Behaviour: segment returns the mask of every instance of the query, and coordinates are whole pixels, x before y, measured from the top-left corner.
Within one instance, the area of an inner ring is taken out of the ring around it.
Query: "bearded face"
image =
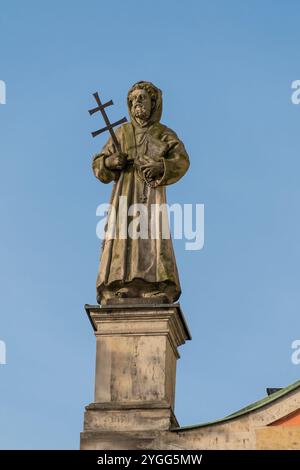
[[[134,117],[139,121],[143,122],[147,121],[150,117],[153,105],[151,97],[147,91],[143,89],[137,89],[132,92],[130,96],[131,106],[131,112]]]

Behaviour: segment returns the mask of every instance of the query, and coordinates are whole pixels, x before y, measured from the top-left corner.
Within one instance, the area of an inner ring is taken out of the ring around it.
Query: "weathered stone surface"
[[[110,410],[103,408],[98,404],[94,404],[87,407],[85,414],[84,427],[85,431],[98,431],[102,430],[113,431],[142,431],[149,430],[156,431],[168,429],[178,426],[178,423],[170,407],[161,408],[158,404],[154,404],[152,407],[143,408],[123,407],[119,406],[112,410]]]
[[[142,432],[144,431],[136,432],[88,432],[81,433],[81,450],[129,450],[150,449],[160,432]]]
[[[286,427],[279,426],[273,427],[267,427],[256,430],[256,443],[257,441],[256,450],[300,450],[300,426],[296,426]]]
[[[179,426],[174,414],[176,362],[179,357],[178,347],[191,337],[181,311],[179,304],[162,304],[160,305],[108,305],[104,307],[94,306],[85,306],[95,331],[96,341],[96,359],[95,402],[86,407],[84,426],[84,432],[81,438],[81,448],[91,448],[91,442],[96,442],[94,432],[102,438],[102,432],[114,432],[119,433],[123,431],[128,438],[118,442],[132,442],[126,433],[155,431],[155,437],[159,436],[159,431],[168,430]],[[97,443],[98,449],[102,448],[103,443]],[[148,434],[147,441],[151,442],[154,435],[150,438]]]
[[[130,298],[132,303],[135,296],[156,303],[159,297],[161,302],[176,302],[181,294],[181,289],[171,237],[162,236],[168,231],[164,228],[168,226],[167,217],[163,217],[165,223],[160,223],[158,219],[152,220],[153,206],[165,207],[166,201],[166,193],[165,186],[175,183],[184,176],[189,167],[189,158],[184,145],[173,130],[160,123],[162,108],[162,92],[150,82],[138,82],[129,90],[127,98],[130,121],[117,128],[115,134],[116,143],[111,137],[101,151],[94,156],[93,169],[95,176],[103,183],[115,182],[110,200],[112,207],[107,222],[108,229],[104,240],[97,282],[97,301],[102,304],[119,302],[120,298]],[[135,207],[143,210],[147,236],[132,236],[125,230],[128,236],[124,237],[123,229],[115,221],[125,220],[126,228],[131,224],[133,214],[129,215],[128,209]],[[150,234],[150,227],[156,226],[155,235]],[[116,230],[116,234],[113,238],[109,235]]]
[[[300,449],[300,381],[267,397],[224,419],[202,425],[180,428],[174,415],[174,400],[176,369],[176,361],[179,355],[177,350],[190,336],[179,305],[125,305],[100,307],[96,306],[87,306],[87,310],[96,335],[97,345],[95,402],[86,407],[84,426],[84,431],[81,435],[81,449],[96,449],[100,450],[117,449],[199,450],[222,449],[250,450],[255,449]]]

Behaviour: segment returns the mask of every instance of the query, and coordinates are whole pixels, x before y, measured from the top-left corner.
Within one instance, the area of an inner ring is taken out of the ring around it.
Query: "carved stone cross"
[[[113,123],[110,123],[109,119],[106,113],[105,108],[109,106],[113,105],[113,101],[111,100],[103,104],[102,105],[101,101],[97,91],[93,95],[98,105],[98,106],[88,111],[91,116],[95,113],[100,111],[102,115],[106,125],[107,126],[103,128],[93,132],[91,132],[93,138],[106,131],[109,131],[111,135],[113,141],[116,147],[117,151],[121,153],[121,151],[119,143],[117,139],[113,128],[116,126],[124,123],[127,122],[127,118],[125,117]]]

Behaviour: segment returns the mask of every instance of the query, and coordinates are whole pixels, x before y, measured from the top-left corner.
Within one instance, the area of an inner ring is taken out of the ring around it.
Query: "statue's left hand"
[[[147,179],[154,179],[157,177],[162,175],[164,171],[164,165],[162,161],[152,161],[150,164],[150,162],[141,166],[141,169],[144,175]]]

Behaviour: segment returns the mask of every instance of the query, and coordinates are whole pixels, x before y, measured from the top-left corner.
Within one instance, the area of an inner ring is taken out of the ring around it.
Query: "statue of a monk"
[[[128,92],[127,101],[131,122],[124,124],[116,129],[116,136],[120,146],[121,152],[115,147],[111,136],[101,152],[93,158],[93,170],[96,177],[103,183],[115,182],[110,202],[115,211],[117,218],[121,216],[130,218],[127,211],[132,204],[143,204],[147,210],[150,218],[152,205],[166,205],[165,186],[176,182],[187,172],[189,165],[189,158],[184,146],[174,131],[160,123],[162,111],[162,92],[150,82],[141,81],[135,84]],[[97,302],[103,304],[125,302],[160,303],[172,303],[180,297],[181,290],[171,237],[165,238],[161,235],[154,237],[120,237],[117,233],[115,238],[106,236],[103,242],[103,248],[97,280]],[[126,196],[127,207],[120,209],[120,196]],[[112,219],[108,214],[107,233]],[[122,214],[117,213],[122,210]]]

